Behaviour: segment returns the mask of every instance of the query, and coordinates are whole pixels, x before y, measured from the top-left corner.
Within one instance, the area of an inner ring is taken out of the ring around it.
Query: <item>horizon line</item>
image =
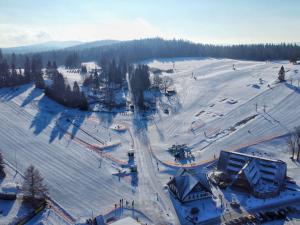
[[[29,47],[31,46],[45,44],[53,42],[61,43],[68,42],[81,42],[79,43],[69,47],[73,47],[99,41],[110,41],[125,42],[142,40],[157,39],[161,39],[166,41],[170,41],[174,40],[181,41],[190,42],[196,44],[208,45],[223,46],[227,46],[248,45],[265,45],[272,44],[276,45],[285,44],[296,44],[296,45],[300,44],[300,41],[296,41],[290,42],[291,41],[271,42],[273,41],[269,42],[268,41],[264,42],[256,42],[248,43],[244,42],[234,43],[210,43],[198,41],[194,41],[189,39],[183,38],[175,38],[151,37],[146,37],[142,38],[137,38],[121,40],[119,39],[108,39],[110,38],[104,39],[98,39],[86,41],[82,40],[51,40],[39,42],[35,42],[25,45],[21,45],[5,47],[0,46],[0,49],[7,49],[16,48]]]

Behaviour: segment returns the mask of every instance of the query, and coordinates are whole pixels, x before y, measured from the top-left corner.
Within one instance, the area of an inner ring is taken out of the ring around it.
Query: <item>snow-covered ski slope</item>
[[[43,95],[41,90],[34,89],[32,86],[28,85],[13,89],[0,89],[0,122],[1,126],[0,139],[0,148],[6,160],[20,171],[24,171],[31,164],[38,168],[45,178],[45,181],[49,188],[51,197],[76,219],[83,217],[87,218],[91,216],[93,210],[94,216],[111,209],[122,197],[132,201],[135,195],[129,183],[121,180],[116,177],[111,175],[114,171],[111,166],[112,161],[102,160],[100,168],[99,159],[95,153],[90,151],[87,147],[71,139],[64,130],[58,129],[57,122],[63,113],[70,114],[75,114],[85,120],[85,114],[76,110],[69,110],[53,102]],[[71,132],[76,136],[91,142],[96,140],[90,140],[74,127],[70,127]],[[107,134],[103,132],[104,139]],[[69,128],[66,124],[64,128]]]
[[[300,108],[300,89],[298,85],[300,65],[293,65],[285,61],[273,62],[242,61],[226,59],[189,59],[171,60],[155,60],[147,63],[150,67],[159,68],[165,70],[175,68],[175,72],[171,74],[166,74],[174,79],[177,95],[168,99],[163,96],[158,104],[163,108],[167,107],[171,111],[170,115],[166,115],[160,110],[149,130],[152,148],[159,159],[163,161],[174,162],[174,158],[165,150],[172,144],[189,144],[195,158],[188,162],[202,162],[213,159],[222,150],[232,150],[285,134],[300,124],[299,116]],[[283,83],[277,83],[277,75],[281,65],[285,66],[287,82]],[[290,80],[292,78],[292,85]]]
[[[150,198],[156,202],[156,193],[163,197],[159,191],[166,180],[156,176],[159,172],[146,148],[150,147],[157,158],[164,162],[174,164],[174,158],[165,150],[173,144],[186,144],[191,148],[193,155],[189,162],[200,163],[217,157],[220,150],[228,150],[235,149],[285,134],[300,124],[299,116],[300,108],[300,92],[298,88],[299,65],[292,65],[287,62],[261,62],[232,60],[228,59],[191,58],[185,59],[156,60],[147,62],[149,66],[165,70],[175,68],[174,73],[164,74],[173,77],[177,94],[168,98],[163,95],[157,98],[158,113],[148,117],[116,114],[82,112],[60,106],[44,96],[41,90],[34,89],[30,84],[17,88],[0,88],[0,148],[6,160],[20,171],[24,171],[29,164],[33,164],[41,171],[50,190],[50,196],[77,220],[90,217],[92,213],[97,215],[111,209],[122,197],[129,201],[135,200],[137,205]],[[138,184],[132,185],[131,180],[112,175],[120,168],[117,164],[118,159],[125,161],[127,152],[133,143],[137,156],[140,174]],[[102,143],[122,143],[115,149],[107,149],[113,157],[100,159],[98,154],[91,150],[87,144],[101,147]],[[293,83],[276,83],[277,75],[281,65],[285,66],[287,79],[293,78]],[[124,125],[129,129],[123,133],[110,129],[117,124]],[[129,136],[129,130],[134,131],[138,127],[144,127],[141,135],[133,132]],[[151,203],[149,211],[159,209]],[[171,112],[167,115],[163,112],[166,107]],[[93,137],[87,135],[84,131],[90,133]],[[170,174],[175,171],[169,168]]]

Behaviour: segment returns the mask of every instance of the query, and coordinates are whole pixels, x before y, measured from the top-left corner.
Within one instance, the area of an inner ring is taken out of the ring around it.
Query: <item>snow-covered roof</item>
[[[210,192],[211,192],[209,183],[205,173],[199,172],[194,172],[184,169],[180,169],[177,173],[168,184],[168,185],[173,184],[176,186],[178,192],[177,194],[179,199],[184,199],[189,193],[193,191],[194,188],[198,185],[199,185],[204,188],[205,191]]]
[[[122,219],[121,219],[115,222],[111,223],[111,225],[142,225],[136,221],[136,220],[131,217],[127,217]]]
[[[219,171],[225,172],[230,176],[232,180],[232,184],[237,184],[241,179],[247,181],[252,190],[254,194],[264,194],[274,192],[274,193],[279,191],[283,184],[286,176],[287,167],[286,163],[280,160],[276,160],[264,158],[246,154],[234,152],[221,151],[217,167]]]

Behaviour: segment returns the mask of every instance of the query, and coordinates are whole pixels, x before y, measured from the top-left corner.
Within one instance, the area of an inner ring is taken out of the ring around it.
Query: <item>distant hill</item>
[[[53,41],[37,44],[24,46],[7,48],[3,48],[1,49],[4,54],[12,54],[10,53],[22,54],[33,53],[50,51],[57,50],[65,49],[68,50],[74,50],[76,51],[91,48],[98,47],[119,43],[119,41],[113,40],[100,40],[98,41],[89,42],[71,41]]]
[[[118,43],[120,43],[120,41],[114,40],[98,40],[100,41],[96,41],[84,43],[77,45],[66,48],[66,50],[76,50],[76,51],[85,49],[98,47],[110,45]]]
[[[1,49],[4,54],[16,53],[17,54],[31,53],[42,52],[46,51],[57,50],[70,47],[73,46],[82,44],[82,42],[78,41],[48,41],[50,42],[46,42],[38,44],[30,45],[15,47],[7,48],[3,48]]]

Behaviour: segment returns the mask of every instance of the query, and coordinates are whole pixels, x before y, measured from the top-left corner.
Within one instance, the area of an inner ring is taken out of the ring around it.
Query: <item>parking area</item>
[[[288,206],[286,207],[278,208],[273,210],[261,211],[262,212],[252,213],[247,214],[249,215],[242,216],[238,218],[233,218],[221,224],[230,225],[243,225],[262,224],[267,223],[273,221],[280,220],[287,221],[291,220],[289,216],[290,215],[298,212],[296,208]]]

